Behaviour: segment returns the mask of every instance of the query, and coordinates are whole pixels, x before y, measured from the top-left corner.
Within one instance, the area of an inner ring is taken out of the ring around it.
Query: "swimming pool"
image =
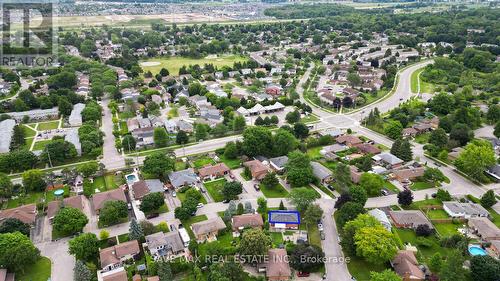
[[[471,245],[473,246],[469,246],[469,253],[473,256],[484,256],[488,255],[486,251],[479,246],[475,245]]]
[[[131,185],[139,180],[137,174],[133,173],[134,174],[129,174],[125,176],[127,183],[129,186],[130,187]]]

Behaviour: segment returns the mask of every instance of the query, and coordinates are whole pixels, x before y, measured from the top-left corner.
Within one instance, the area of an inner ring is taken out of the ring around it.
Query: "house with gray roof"
[[[194,129],[194,125],[188,122],[183,120],[179,120],[178,122],[177,120],[177,125],[178,129],[188,133],[192,133]]]
[[[81,126],[83,122],[81,114],[85,107],[85,104],[81,103],[78,103],[74,105],[70,115],[68,118],[68,122],[70,126],[74,127]]]
[[[268,211],[268,219],[270,230],[278,232],[288,230],[298,230],[300,223],[300,213],[297,211],[279,210],[274,211]]]
[[[463,218],[467,219],[475,217],[487,217],[491,214],[483,207],[479,204],[473,203],[463,203],[455,201],[444,201],[443,204],[443,208],[451,217],[456,218]]]
[[[391,223],[386,213],[381,210],[377,208],[369,211],[368,210],[368,214],[369,214],[379,221],[388,231],[391,231],[391,227],[392,227]]]
[[[434,229],[433,225],[425,215],[419,210],[404,210],[400,211],[389,211],[389,215],[394,225],[399,228],[407,228],[416,229],[420,225],[428,225],[430,229]]]
[[[10,146],[13,134],[13,131],[16,124],[16,121],[12,119],[7,119],[5,120],[0,122],[0,133],[2,137],[0,139],[0,153],[8,153],[10,150]]]
[[[404,161],[392,154],[388,152],[383,152],[379,154],[372,157],[372,159],[376,164],[385,166],[386,167],[392,169],[400,167],[404,162]]]
[[[171,184],[176,190],[180,188],[185,186],[189,186],[193,185],[198,182],[198,178],[196,174],[192,168],[190,168],[183,170],[179,171],[171,172],[168,176],[170,180]]]
[[[80,156],[82,154],[82,150],[81,146],[80,139],[78,131],[78,128],[72,128],[66,131],[66,133],[65,138],[64,136],[65,141],[72,143],[74,145],[78,155]]]
[[[184,245],[182,241],[178,230],[174,230],[166,233],[162,232],[158,232],[145,237],[147,247],[150,253],[153,257],[155,261],[166,258],[170,259],[182,254],[185,252]]]
[[[322,184],[323,183],[327,183],[332,181],[332,174],[331,170],[330,170],[318,162],[311,162],[311,168],[312,166],[314,176],[320,180]]]
[[[25,116],[28,116],[30,120],[39,120],[50,119],[54,119],[58,118],[59,114],[58,107],[52,107],[54,108],[44,109],[35,109],[27,111],[19,112],[15,112],[5,113],[8,115],[12,118],[19,122],[22,121]]]
[[[288,157],[286,156],[280,156],[278,157],[270,158],[269,161],[271,168],[277,172],[278,173],[279,173],[283,172],[288,161]]]
[[[342,130],[333,128],[335,129],[329,129],[321,131],[318,134],[321,136],[330,136],[334,138],[336,138],[345,134]]]

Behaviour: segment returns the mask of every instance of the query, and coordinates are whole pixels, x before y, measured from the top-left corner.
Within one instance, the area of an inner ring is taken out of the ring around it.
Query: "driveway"
[[[51,280],[54,281],[64,281],[73,280],[73,272],[75,261],[74,257],[69,254],[68,249],[68,244],[69,238],[65,238],[60,240],[52,242],[43,242],[34,245],[40,250],[42,256],[48,257],[51,261],[52,265]]]
[[[108,108],[109,100],[108,98],[102,100],[103,113],[101,130],[105,133],[104,139],[103,150],[103,158],[101,161],[105,166],[107,170],[112,170],[124,168],[125,164],[124,157],[116,150],[115,145],[115,138],[113,134],[112,135],[113,129],[112,117],[111,110]]]
[[[259,197],[265,197],[261,191],[259,191],[255,190],[254,185],[259,183],[253,180],[248,181],[244,179],[241,175],[241,174],[244,170],[244,168],[239,168],[231,171],[237,181],[241,182],[243,187],[243,193],[239,195],[240,200],[241,199],[255,199]]]

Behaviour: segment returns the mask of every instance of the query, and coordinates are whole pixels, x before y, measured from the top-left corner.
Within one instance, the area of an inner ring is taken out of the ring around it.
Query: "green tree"
[[[66,117],[70,115],[73,108],[73,105],[69,102],[68,98],[64,97],[59,97],[58,102],[58,106],[59,114]]]
[[[96,258],[99,252],[99,243],[98,239],[95,234],[91,233],[84,233],[70,240],[69,241],[69,253],[75,256],[76,260],[91,261]]]
[[[122,146],[125,151],[128,152],[132,151],[136,149],[136,141],[134,137],[130,135],[125,135],[122,140]]]
[[[295,187],[306,186],[314,180],[314,176],[312,168],[310,164],[309,156],[298,151],[294,151],[288,154],[288,158],[289,158],[285,166],[286,169],[287,181],[289,181],[291,185]]]
[[[356,233],[359,229],[367,227],[381,226],[380,222],[376,218],[369,214],[359,214],[355,219],[349,221],[345,224],[341,233],[342,240],[341,241],[342,249],[351,255],[356,255],[356,247],[354,239]]]
[[[19,232],[27,236],[28,238],[30,235],[30,226],[27,224],[15,218],[6,218],[0,225],[0,233],[8,233]]]
[[[440,128],[435,129],[437,130],[432,131],[429,138],[429,143],[434,145],[442,149],[443,148],[445,148],[448,143],[449,140],[447,135],[444,129]]]
[[[171,268],[169,263],[165,261],[161,261],[159,262],[158,263],[158,268],[157,273],[160,281],[169,281],[173,280],[173,276]]]
[[[309,272],[313,272],[319,269],[323,265],[323,261],[324,254],[321,248],[315,245],[310,245],[306,243],[298,243],[293,249],[290,255],[290,263],[291,267],[298,271]]]
[[[500,121],[500,105],[492,105],[490,106],[489,106],[486,117],[488,121],[492,122],[498,122],[499,119]]]
[[[494,132],[493,132],[496,137],[499,138],[500,138],[500,121],[498,121],[495,126],[494,128]]]
[[[309,131],[308,127],[304,124],[300,122],[296,122],[293,127],[293,131],[296,137],[300,139],[304,139],[308,137],[309,133]]]
[[[481,141],[477,140],[472,142],[468,144],[465,148],[460,154],[454,164],[456,165],[458,169],[464,172],[470,176],[475,179],[482,180],[485,178],[484,172],[490,167],[495,164],[495,154],[491,145],[488,141]]]
[[[11,150],[17,149],[21,147],[26,144],[25,138],[25,134],[23,128],[19,125],[15,125],[13,129],[12,137],[10,146]]]
[[[18,232],[12,233],[6,233],[0,234],[0,264],[9,271],[17,273],[22,272],[27,268],[31,266],[38,260],[40,256],[40,252],[33,244],[28,237]]]
[[[240,131],[244,130],[246,126],[246,122],[244,117],[239,115],[234,117],[232,124],[233,131],[239,132]]]
[[[300,119],[300,112],[297,110],[290,112],[286,114],[285,119],[289,124],[293,124],[299,121]]]
[[[402,281],[401,277],[393,271],[389,269],[387,269],[381,272],[370,272],[370,281]]]
[[[384,181],[382,177],[380,175],[369,173],[363,173],[360,178],[360,180],[359,185],[365,189],[369,195],[370,195],[374,196],[379,195],[381,190],[384,185]]]
[[[74,271],[74,281],[91,281],[93,277],[93,275],[89,269],[81,260],[77,260],[75,263]]]
[[[275,173],[269,173],[262,179],[261,183],[267,188],[272,188],[279,184],[279,182],[278,178],[277,178]]]
[[[231,141],[226,143],[224,151],[224,157],[228,159],[236,159],[238,156],[238,151],[237,147],[235,143]]]
[[[230,200],[237,199],[239,194],[241,194],[243,190],[242,185],[241,183],[237,181],[232,181],[234,182],[225,182],[224,184],[222,193],[223,193],[225,200]]]
[[[53,220],[53,225],[54,229],[64,234],[69,235],[76,233],[81,232],[85,226],[88,222],[87,216],[80,210],[75,208],[69,207],[62,207],[55,216]]]
[[[298,145],[298,142],[294,135],[288,131],[283,129],[279,129],[275,134],[273,137],[273,155],[277,156],[281,156],[286,155],[290,152],[296,149]]]
[[[490,208],[494,205],[496,204],[497,200],[493,191],[494,190],[489,190],[485,193],[484,193],[480,200],[481,205],[485,208]]]
[[[140,210],[146,214],[151,213],[156,211],[165,204],[163,192],[154,192],[146,195],[142,198],[140,206]]]
[[[319,205],[315,204],[310,204],[305,211],[303,216],[303,220],[308,226],[316,224],[322,217],[323,215],[323,211]]]
[[[471,261],[470,268],[471,272],[472,280],[477,281],[495,281],[499,279],[500,273],[500,261],[490,256],[481,256],[472,256]]]
[[[169,172],[173,171],[175,167],[175,159],[169,157],[163,152],[156,152],[146,156],[144,162],[142,171],[147,174],[161,178],[161,179],[165,179]]]
[[[267,156],[271,155],[273,145],[272,140],[272,135],[270,130],[266,128],[262,127],[249,127],[244,130],[243,135],[243,139],[242,148],[245,155],[252,157],[252,156],[263,155]]]
[[[312,189],[307,188],[303,187],[304,188],[293,188],[289,195],[288,194],[288,199],[290,203],[294,205],[299,212],[304,212],[307,208],[310,205],[317,199],[319,198],[318,194]]]
[[[463,281],[467,280],[466,275],[467,271],[463,268],[463,264],[464,260],[462,253],[457,250],[455,250],[448,254],[445,264],[444,263],[440,272],[440,280],[447,281]]]
[[[195,139],[198,141],[203,140],[207,138],[208,134],[207,126],[203,124],[196,124],[195,127]]]
[[[44,191],[47,185],[44,179],[44,174],[41,170],[33,169],[34,170],[29,170],[24,172],[22,175],[22,180],[25,190],[30,191]]]
[[[268,209],[267,204],[267,199],[266,201],[265,197],[258,197],[257,200],[257,206],[258,204],[257,212],[261,214],[262,214],[266,213]]]
[[[346,223],[358,217],[358,215],[365,213],[365,208],[364,210],[363,206],[358,203],[352,202],[348,202],[344,204],[343,204],[341,208],[337,211],[338,213],[337,218],[336,216],[336,221],[339,228],[343,228]]]
[[[441,270],[443,263],[443,259],[442,255],[438,252],[437,251],[429,260],[428,265],[432,272],[437,273]]]
[[[166,131],[163,127],[158,127],[154,129],[153,136],[155,146],[160,148],[161,147],[166,147],[168,144],[169,137]]]
[[[0,173],[0,197],[9,197],[12,195],[12,191],[13,187],[12,183],[8,175],[4,173]]]
[[[254,228],[243,232],[242,237],[240,241],[239,247],[239,251],[240,255],[247,256],[261,256],[266,255],[271,244],[271,240],[269,236],[264,233],[261,229]]]
[[[451,201],[452,199],[451,195],[447,190],[440,188],[439,188],[436,193],[436,198],[442,202],[445,201]]]
[[[469,141],[473,139],[474,135],[473,131],[470,128],[470,127],[465,124],[459,123],[458,123],[454,125],[453,126],[450,132],[450,138],[451,140],[455,140],[462,146],[466,145]]]
[[[413,200],[413,195],[411,191],[412,190],[406,189],[404,190],[399,192],[397,196],[398,198],[398,204],[402,205],[403,206],[408,206],[412,204]]]
[[[397,139],[401,137],[401,135],[403,128],[402,124],[398,121],[391,120],[384,125],[384,134],[388,136],[393,139]]]
[[[337,184],[340,188],[341,190],[346,191],[347,191],[352,182],[350,175],[350,167],[345,164],[341,162],[339,162],[335,168],[333,172],[333,177],[334,177]]]
[[[353,202],[358,203],[363,206],[364,206],[368,198],[368,196],[367,191],[363,188],[359,186],[353,186],[349,188],[349,194],[351,195],[352,199]]]
[[[187,144],[189,140],[187,133],[181,130],[179,130],[176,136],[176,143],[180,145],[185,144]]]
[[[135,240],[142,241],[145,235],[143,230],[140,224],[133,218],[130,223],[129,228],[129,239],[131,240]]]
[[[104,203],[104,205],[99,212],[99,222],[105,225],[111,225],[120,222],[124,218],[128,217],[128,212],[127,203],[122,201],[118,201],[112,200],[114,201],[108,201]]]
[[[376,264],[383,264],[393,259],[398,250],[398,245],[397,240],[394,234],[388,231],[383,226],[377,226],[373,227],[366,227],[359,229],[356,233],[354,238],[355,242],[357,255],[363,257],[369,262]]]
[[[87,162],[89,163],[84,163],[79,165],[77,169],[78,172],[82,174],[85,178],[95,175],[99,168],[99,165],[95,162]]]

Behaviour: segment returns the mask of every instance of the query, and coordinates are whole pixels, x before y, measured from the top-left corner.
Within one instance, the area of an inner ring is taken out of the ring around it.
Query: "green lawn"
[[[430,258],[434,253],[438,252],[445,256],[446,256],[448,252],[453,249],[444,248],[440,246],[438,238],[434,235],[426,238],[431,242],[431,246],[427,247],[417,246],[417,237],[414,230],[410,229],[403,229],[395,228],[395,232],[399,237],[403,244],[408,243],[418,248],[420,254],[426,259]]]
[[[150,71],[154,74],[158,74],[161,68],[165,68],[169,71],[171,75],[179,75],[179,70],[182,66],[186,66],[198,64],[198,65],[202,66],[205,64],[212,64],[216,67],[220,68],[223,66],[230,66],[232,67],[235,62],[244,62],[248,59],[240,56],[232,55],[224,55],[216,57],[208,57],[199,59],[195,59],[182,57],[178,57],[162,58],[164,57],[151,58],[144,61],[149,62],[160,62],[157,65],[145,66],[141,64],[143,61],[139,62],[144,71]]]
[[[384,188],[385,188],[395,193],[399,193],[400,190],[393,184],[391,182],[387,181],[385,181],[384,184]]]
[[[376,272],[380,272],[391,267],[388,265],[381,264],[383,265],[369,263],[363,259],[355,256],[349,257],[350,260],[347,264],[347,266],[351,275],[356,278],[357,281],[370,281],[370,272],[372,271]]]
[[[283,236],[281,232],[271,232],[269,233],[272,241],[273,247],[276,248],[284,243]]]
[[[413,202],[410,206],[402,208],[407,209],[417,210],[423,207],[431,205],[442,205],[442,204],[438,199],[434,199],[428,199],[426,200]]]
[[[184,192],[177,192],[176,195],[178,199],[182,202],[186,199],[186,193]],[[198,191],[196,192],[200,195],[201,199],[198,201],[204,204],[208,203],[207,202],[205,198],[205,196],[204,198],[200,191]],[[190,189],[194,189],[192,186]]]
[[[415,137],[415,141],[420,144],[424,144],[428,143],[430,137],[430,133],[423,133],[425,134],[420,134]]]
[[[438,209],[434,210],[428,210],[426,213],[427,216],[431,219],[448,219],[449,217],[447,213],[443,210],[441,209]]]
[[[181,161],[177,161],[175,164],[175,171],[185,170],[186,168],[186,163]]]
[[[320,154],[320,150],[323,148],[320,146],[318,147],[311,148],[307,150],[307,154],[311,160],[314,160],[322,158],[322,155]]]
[[[305,123],[309,123],[318,121],[319,119],[316,115],[312,114],[309,115],[302,118],[301,119],[300,121],[305,124]]]
[[[317,225],[315,224],[314,224],[308,227],[308,238],[309,242],[311,245],[315,245],[321,248],[321,242],[320,233]]]
[[[206,189],[212,198],[215,202],[220,202],[224,200],[223,191],[223,187],[226,182],[227,181],[223,178],[212,181],[203,183]]]
[[[232,233],[231,231],[227,231],[222,235],[217,236],[217,240],[224,248],[229,247],[231,246],[233,239]]]
[[[94,189],[98,189],[102,192],[107,190],[106,183],[104,176],[100,176],[95,178],[94,177],[93,186]]]
[[[411,76],[411,92],[413,93],[417,93],[418,91],[418,86],[419,74],[425,69],[419,69],[421,70],[414,71]]]
[[[263,185],[263,184],[262,184],[259,185],[260,189],[266,198],[282,198],[287,197],[289,193],[288,192],[281,184],[279,184],[271,188],[268,188]]]
[[[57,129],[59,125],[59,121],[49,121],[51,122],[47,122],[39,123],[37,129],[39,131],[50,130]]]
[[[450,236],[454,234],[458,234],[459,233],[457,229],[457,228],[462,227],[462,224],[444,223],[434,223],[434,226],[439,234],[442,236]]]
[[[44,150],[46,145],[50,143],[52,141],[50,140],[42,140],[40,141],[36,141],[34,145],[32,150],[35,151],[40,150]]]
[[[321,184],[317,184],[319,185],[316,185],[319,189],[331,197],[332,199],[336,197],[332,192],[330,189],[325,186]]]
[[[30,128],[32,128],[31,126],[23,125],[22,124],[22,129],[24,133],[25,137],[34,137],[36,135],[36,131]]]
[[[219,157],[220,161],[224,163],[231,169],[235,169],[240,167],[241,165],[241,160],[238,158],[234,159],[230,159],[226,158],[223,154],[221,155],[219,155]]]
[[[499,214],[494,210],[491,208],[486,209],[489,211],[490,215],[492,218],[493,223],[498,227],[500,228],[500,214]]]
[[[428,182],[415,182],[411,184],[410,188],[413,190],[420,190],[432,188],[435,186],[432,183]]]
[[[24,273],[19,273],[15,276],[17,281],[47,281],[51,276],[51,260],[46,257],[41,257],[35,264],[26,268]]]
[[[105,186],[106,186],[106,190],[110,190],[115,189],[119,187],[119,185],[124,184],[124,180],[122,176],[120,175],[115,176],[114,174],[108,174],[104,176]]]
[[[172,107],[170,111],[168,113],[168,117],[169,119],[174,117],[178,117],[178,111],[177,107]]]
[[[198,222],[204,221],[208,219],[206,215],[201,215],[199,216],[195,216],[190,218],[190,219],[182,221],[182,224],[183,226],[187,231],[191,239],[195,239],[195,237],[191,229],[191,224]]]
[[[29,204],[36,203],[40,201],[44,198],[45,198],[46,202],[54,201],[55,197],[52,191],[50,192],[46,192],[46,196],[44,192],[28,192],[30,193],[24,195],[20,195],[15,199],[10,199],[7,201],[6,208],[14,208],[23,205]],[[65,186],[64,188],[65,194],[70,195],[69,187]]]
[[[25,138],[25,143],[22,147],[22,149],[30,150],[28,149],[30,149],[33,142],[35,138],[33,137],[28,137],[30,138]]]
[[[203,167],[209,164],[214,164],[214,163],[213,159],[207,156],[202,156],[198,158],[193,162],[195,168],[198,169]]]

